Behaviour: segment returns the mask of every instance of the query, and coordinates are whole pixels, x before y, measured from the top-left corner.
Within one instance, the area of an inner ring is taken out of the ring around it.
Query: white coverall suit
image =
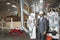
[[[27,27],[30,29],[28,30],[32,32],[28,34],[30,35],[30,39],[36,39],[36,28],[35,24],[36,22],[34,17],[33,19],[30,15],[27,21]]]

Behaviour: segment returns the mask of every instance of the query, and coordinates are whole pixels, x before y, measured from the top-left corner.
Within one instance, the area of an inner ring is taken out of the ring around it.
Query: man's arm
[[[43,34],[46,34],[47,28],[47,19],[44,19],[44,26],[45,30]]]

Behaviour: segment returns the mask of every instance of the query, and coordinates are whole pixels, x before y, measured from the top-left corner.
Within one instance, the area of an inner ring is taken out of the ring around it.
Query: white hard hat
[[[30,13],[30,16],[35,16],[35,13]]]
[[[39,14],[43,14],[43,11],[40,11]]]

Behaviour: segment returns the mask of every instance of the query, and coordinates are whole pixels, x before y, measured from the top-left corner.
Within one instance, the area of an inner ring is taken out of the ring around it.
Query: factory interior
[[[57,10],[58,14],[59,18],[58,16],[59,24],[58,22],[59,25],[58,30],[58,34],[60,34],[60,0],[0,0],[0,40],[31,40],[29,34],[29,28],[27,27],[28,23],[27,25],[27,20],[29,16],[29,14],[34,13],[35,14],[36,22],[36,29],[35,28],[36,34],[36,39],[33,40],[38,40],[37,37],[37,29],[36,31],[38,25],[37,24],[38,24],[37,19],[39,14],[37,13],[41,10],[45,10],[43,11],[47,14],[49,10],[53,9],[56,10]],[[55,40],[59,40],[60,35],[57,36],[59,37],[55,37],[58,39],[52,39]],[[52,40],[51,38],[50,40]],[[49,39],[48,38],[48,40],[49,40]]]

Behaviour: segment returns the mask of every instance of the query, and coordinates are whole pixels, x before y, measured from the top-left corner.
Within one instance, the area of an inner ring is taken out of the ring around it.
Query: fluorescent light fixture
[[[12,7],[16,8],[16,5],[12,5]]]
[[[9,3],[5,3],[8,5],[12,4],[8,2]]]
[[[46,4],[49,5],[51,4]]]
[[[10,10],[9,8],[8,10]]]
[[[43,0],[40,0],[40,2],[43,2]]]

